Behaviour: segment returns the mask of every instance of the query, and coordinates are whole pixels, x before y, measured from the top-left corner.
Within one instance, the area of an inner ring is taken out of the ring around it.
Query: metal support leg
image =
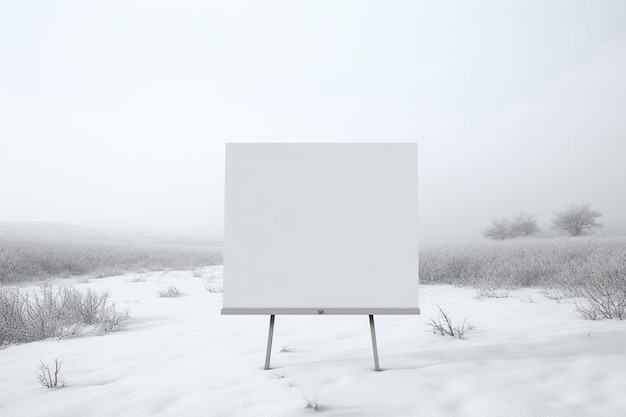
[[[374,316],[369,314],[369,318],[371,334],[373,350],[375,367],[375,371],[380,371],[378,355],[376,337],[375,331]]]
[[[272,344],[273,334],[274,327],[275,315],[271,315],[270,318],[269,331],[268,338],[266,355],[265,364],[265,370],[269,370],[270,368],[270,361]]]

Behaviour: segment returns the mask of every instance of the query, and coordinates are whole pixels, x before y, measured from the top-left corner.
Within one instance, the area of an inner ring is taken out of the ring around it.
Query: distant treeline
[[[170,269],[190,269],[201,266],[221,264],[223,258],[221,248],[186,246],[172,246],[78,242],[56,242],[48,240],[37,240],[0,238],[0,283],[11,283],[44,279],[48,277],[67,277],[79,275],[88,275],[98,277],[111,276],[124,273]]]

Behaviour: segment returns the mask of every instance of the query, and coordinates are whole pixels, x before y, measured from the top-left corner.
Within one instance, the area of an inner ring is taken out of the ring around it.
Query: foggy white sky
[[[313,1],[267,2],[147,1],[21,1],[0,3],[0,221],[50,221],[155,232],[222,236],[224,147],[226,141],[328,142],[417,141],[420,145],[420,233],[422,245],[478,240],[489,219],[526,212],[536,215],[543,230],[548,230],[552,213],[575,203],[589,202],[604,213],[602,222],[608,227],[626,224],[626,1],[417,2]]]

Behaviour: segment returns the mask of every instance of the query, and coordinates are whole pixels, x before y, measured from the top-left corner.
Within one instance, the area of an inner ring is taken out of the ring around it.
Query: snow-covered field
[[[188,271],[143,274],[144,281],[132,282],[135,274],[80,282],[75,279],[56,280],[58,284],[109,291],[119,310],[128,309],[131,318],[124,329],[116,333],[14,345],[0,351],[0,415],[9,417],[54,416],[311,416],[315,411],[305,408],[307,400],[318,403],[317,415],[335,416],[626,416],[626,321],[584,321],[576,315],[573,303],[548,300],[536,289],[512,290],[508,298],[477,298],[475,289],[442,286],[420,286],[421,316],[376,316],[376,327],[382,372],[374,372],[368,320],[366,316],[277,316],[271,370],[263,371],[269,319],[263,316],[220,316],[222,294],[208,292],[204,284],[221,285],[221,267],[206,267],[198,278]],[[437,304],[460,324],[465,317],[473,327],[463,340],[433,334],[426,322],[438,316]],[[52,362],[55,357],[64,361],[60,376],[67,381],[64,388],[44,389],[36,379],[39,361]],[[171,285],[177,286],[185,295],[178,298],[161,298],[157,293]]]

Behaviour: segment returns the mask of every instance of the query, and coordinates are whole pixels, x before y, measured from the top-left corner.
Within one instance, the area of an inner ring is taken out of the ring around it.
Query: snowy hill
[[[182,236],[171,234],[129,232],[121,230],[109,230],[93,228],[58,222],[0,222],[0,240],[21,240],[67,242],[114,243],[146,245],[155,244],[193,246],[209,246],[216,247],[221,246],[221,241],[214,239]]]

